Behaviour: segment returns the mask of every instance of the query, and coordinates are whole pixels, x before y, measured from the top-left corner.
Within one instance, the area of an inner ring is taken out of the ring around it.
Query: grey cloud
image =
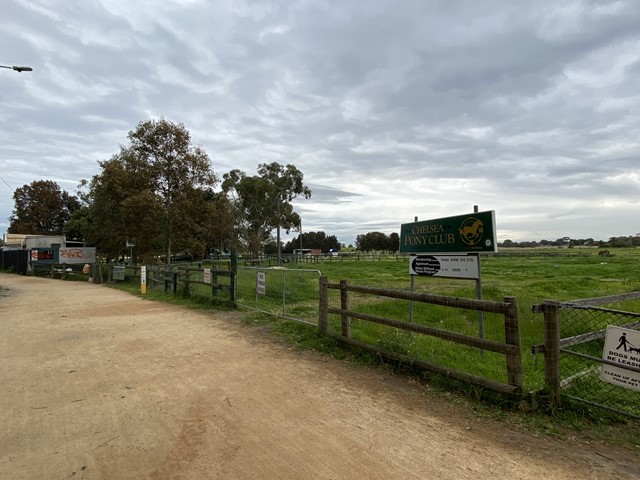
[[[148,2],[52,1],[26,4],[12,0],[5,6],[11,21],[0,25],[0,46],[19,58],[7,60],[36,66],[32,76],[1,75],[0,100],[8,107],[0,112],[0,139],[6,147],[1,167],[44,159],[34,170],[51,178],[86,178],[97,171],[96,161],[115,153],[138,122],[154,115],[185,123],[194,142],[206,149],[218,174],[237,167],[252,175],[260,162],[296,163],[314,192],[312,199],[295,203],[308,224],[349,239],[370,229],[394,231],[395,216],[456,214],[477,202],[506,215],[509,234],[542,232],[532,206],[538,206],[564,232],[584,227],[580,212],[598,219],[590,236],[614,235],[609,206],[638,198],[637,162],[640,97],[637,93],[639,5],[635,1],[601,2],[422,1],[389,2],[348,0],[337,3],[309,2]],[[11,182],[23,184],[42,177],[28,172],[8,172]],[[11,199],[0,190],[0,220],[9,214]],[[529,221],[513,220],[520,210]],[[427,187],[430,193],[428,201],[421,193]]]

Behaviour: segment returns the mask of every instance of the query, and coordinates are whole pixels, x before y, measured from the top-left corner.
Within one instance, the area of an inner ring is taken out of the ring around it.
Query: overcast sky
[[[636,0],[607,1],[415,0],[295,0],[289,1],[189,0],[2,0],[0,31],[0,64],[33,66],[33,72],[20,73],[0,68],[0,234],[6,231],[13,208],[12,190],[37,180],[52,180],[73,195],[79,182],[100,172],[98,161],[109,159],[141,120],[162,117],[187,126],[194,144],[204,147],[218,176],[238,167],[253,176],[259,163],[296,164],[313,193],[311,199],[295,201],[305,231],[323,231],[349,245],[357,235],[372,231],[399,232],[401,223],[465,214],[478,204],[480,211],[495,210],[498,240],[553,240],[562,237],[603,239],[640,233],[640,3]]]

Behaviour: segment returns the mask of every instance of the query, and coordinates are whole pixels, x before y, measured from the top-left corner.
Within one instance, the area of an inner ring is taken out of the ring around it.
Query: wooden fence
[[[321,332],[342,342],[377,354],[392,360],[410,364],[426,370],[435,372],[505,393],[518,395],[522,393],[522,366],[517,299],[513,297],[505,297],[503,302],[462,298],[351,285],[345,279],[338,283],[329,283],[326,277],[320,277],[320,288],[319,327]],[[488,351],[505,355],[508,383],[503,383],[404,355],[388,351],[364,342],[351,338],[351,318],[393,327],[406,331],[438,338]],[[494,341],[423,325],[386,318],[354,311],[350,309],[349,294],[351,292],[404,300],[461,309],[493,313],[498,314],[504,317],[505,342]],[[339,315],[341,320],[341,334],[333,333],[329,328],[329,314]],[[340,290],[340,308],[329,306],[329,289]]]
[[[147,268],[147,280],[151,288],[162,288],[165,293],[170,293],[175,294],[181,292],[187,295],[194,296],[209,296],[214,300],[219,300],[218,293],[225,292],[231,302],[235,302],[235,281],[236,277],[233,270],[212,269],[208,269],[209,278],[205,278],[205,268],[189,268],[179,267],[171,268],[151,266]],[[227,278],[226,282],[220,282],[221,278]]]

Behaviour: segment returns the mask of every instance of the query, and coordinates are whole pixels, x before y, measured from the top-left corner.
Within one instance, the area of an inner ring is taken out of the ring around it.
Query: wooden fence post
[[[514,354],[506,354],[507,366],[508,383],[513,386],[517,387],[522,391],[523,384],[522,375],[522,361],[519,325],[518,305],[516,297],[504,297],[504,302],[508,303],[509,307],[508,311],[505,315],[505,342],[510,345],[516,346],[518,351]]]
[[[560,312],[561,308],[558,301],[546,300],[543,302],[544,324],[544,362],[545,384],[551,396],[551,402],[556,406],[560,406],[561,402],[560,373],[560,354],[559,350],[560,342]]]
[[[212,293],[212,297],[214,301],[217,299],[217,292],[219,285],[219,279],[218,275],[217,270],[214,269],[210,274],[211,274],[212,278],[210,278],[211,282]]]
[[[235,247],[231,248],[230,263],[230,269],[231,273],[230,278],[230,299],[234,306],[236,305],[237,301],[237,253]]]
[[[351,330],[350,319],[347,313],[349,309],[348,293],[347,289],[348,285],[348,280],[341,280],[340,284],[341,314],[342,332],[342,336],[351,339]]]
[[[319,283],[319,328],[321,333],[326,334],[328,333],[328,291],[327,286],[328,280],[326,276],[320,276]]]

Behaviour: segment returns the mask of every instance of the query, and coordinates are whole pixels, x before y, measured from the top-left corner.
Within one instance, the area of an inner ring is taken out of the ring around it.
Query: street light
[[[1,68],[4,68],[11,69],[20,73],[24,71],[31,71],[33,70],[32,67],[26,66],[12,66],[0,65]]]

